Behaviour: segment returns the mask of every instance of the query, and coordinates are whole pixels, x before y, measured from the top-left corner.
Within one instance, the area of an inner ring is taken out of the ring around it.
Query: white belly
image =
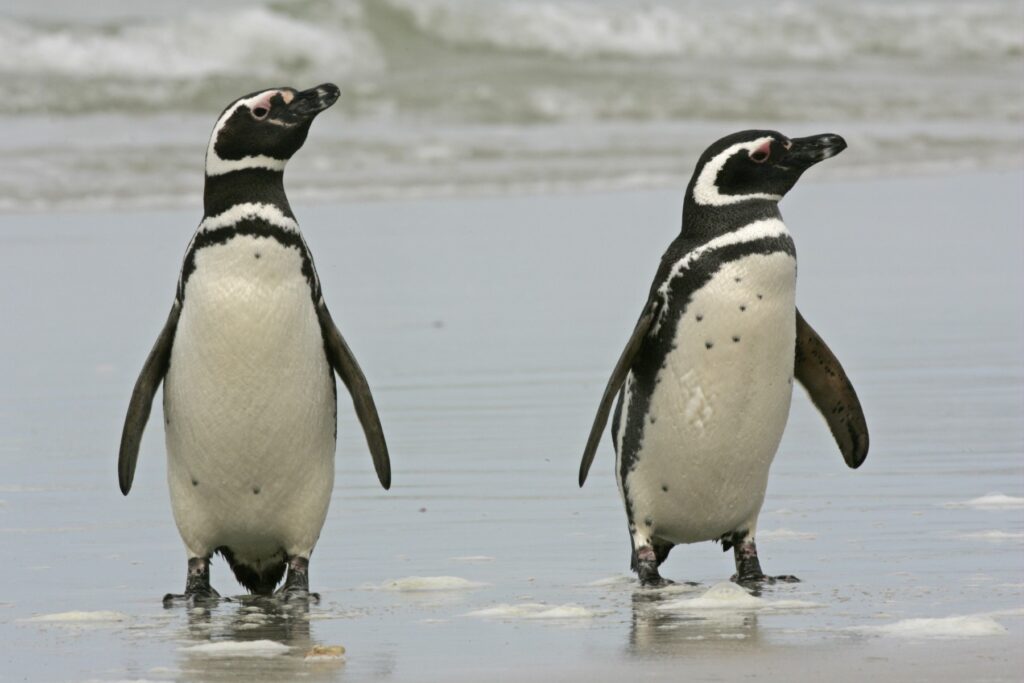
[[[208,556],[219,546],[229,546],[240,561],[263,559],[281,552],[307,556],[315,544],[327,513],[334,478],[335,406],[333,382],[308,284],[302,274],[299,253],[271,239],[239,235],[226,244],[204,248],[196,253],[196,269],[188,280],[164,389],[169,484],[175,520],[191,556]]]
[[[769,469],[782,436],[790,407],[795,345],[795,258],[778,252],[769,256],[752,255],[726,265],[695,295],[675,331],[675,349],[669,355],[653,392],[635,467],[628,473],[624,488],[638,532],[678,544],[716,539],[729,532],[746,529],[753,532],[766,490]],[[629,410],[631,376],[627,381],[624,414]]]

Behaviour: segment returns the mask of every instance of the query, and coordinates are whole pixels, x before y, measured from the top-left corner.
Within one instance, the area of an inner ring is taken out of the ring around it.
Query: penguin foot
[[[320,594],[309,592],[308,568],[309,562],[307,558],[299,557],[289,558],[287,573],[284,584],[274,593],[274,597],[287,602],[309,602],[320,603]]]
[[[171,608],[179,605],[189,607],[211,606],[216,604],[220,601],[231,601],[231,598],[222,597],[218,592],[209,586],[208,590],[182,594],[176,594],[168,593],[163,597],[162,601],[164,608]]]
[[[734,545],[734,554],[737,572],[729,579],[736,584],[747,586],[757,586],[765,584],[773,584],[779,582],[787,583],[800,582],[797,577],[790,575],[769,576],[764,574],[759,563],[756,545],[752,538],[748,538]]]
[[[171,607],[178,603],[191,606],[215,603],[222,599],[220,595],[210,584],[209,557],[190,557],[188,561],[188,567],[185,590],[184,594],[166,594],[163,599],[163,606]]]
[[[662,588],[674,584],[673,581],[663,578],[658,571],[658,563],[655,551],[651,546],[643,546],[636,551],[636,569],[641,587],[648,588]]]

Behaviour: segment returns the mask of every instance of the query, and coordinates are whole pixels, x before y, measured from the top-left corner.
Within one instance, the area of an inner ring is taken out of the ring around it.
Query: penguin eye
[[[784,149],[788,151],[792,146],[793,144],[791,140],[787,139],[787,140],[783,141],[782,146],[783,144]]]
[[[757,147],[749,151],[749,158],[754,162],[760,164],[764,163],[769,159],[771,151],[771,141],[765,141]]]
[[[269,108],[258,106],[251,111],[252,116],[257,120],[261,120],[265,119],[269,112]]]

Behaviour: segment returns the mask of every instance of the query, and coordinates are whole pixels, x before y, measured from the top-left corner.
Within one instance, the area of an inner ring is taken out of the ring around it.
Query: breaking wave
[[[411,76],[432,68],[454,76],[454,90],[441,97],[475,105],[512,70],[556,74],[565,81],[586,81],[602,74],[617,80],[631,73],[646,81],[649,68],[696,67],[710,77],[728,64],[845,66],[862,61],[880,68],[910,64],[937,65],[1016,58],[1024,54],[1023,12],[1019,3],[992,0],[985,2],[834,3],[817,0],[793,0],[768,7],[752,4],[722,7],[686,0],[643,6],[614,2],[423,0],[299,0],[225,9],[189,10],[174,18],[120,17],[104,22],[59,22],[25,18],[0,18],[0,79],[14,86],[0,103],[0,113],[35,110],[70,112],[169,108],[191,110],[223,105],[225,91],[235,94],[266,86],[332,80],[347,88],[348,99],[368,103],[383,99],[414,107],[423,100],[421,84]],[[466,70],[465,52],[473,52],[470,68],[482,90],[476,94],[459,92],[459,72]],[[642,116],[645,103],[639,100],[596,115]],[[522,115],[515,109],[488,112],[484,106],[476,115]],[[435,82],[435,91],[445,90],[445,82]]]

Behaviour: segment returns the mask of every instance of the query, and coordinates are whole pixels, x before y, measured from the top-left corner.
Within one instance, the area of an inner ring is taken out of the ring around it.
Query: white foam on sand
[[[410,576],[386,581],[381,584],[367,584],[361,587],[365,590],[375,590],[399,592],[420,592],[443,591],[454,591],[476,589],[489,585],[484,583],[471,581],[463,578],[451,576],[442,576],[428,577]]]
[[[622,574],[600,579],[584,584],[589,587],[613,587],[626,586],[635,583],[635,579],[629,575]]]
[[[817,538],[817,534],[806,532],[802,532],[783,528],[772,530],[758,530],[756,539],[761,540],[771,539],[776,541],[781,540],[812,540]]]
[[[506,619],[545,620],[568,620],[590,619],[600,614],[583,606],[574,604],[552,605],[540,603],[530,603],[512,604],[502,603],[489,608],[469,612],[462,615],[468,617]]]
[[[943,507],[950,508],[969,508],[985,510],[1010,509],[1019,509],[1024,508],[1024,497],[1017,497],[995,492],[971,500],[958,502],[952,502],[944,504]]]
[[[38,615],[22,621],[35,622],[78,625],[109,624],[127,621],[131,618],[126,614],[114,611],[72,611],[68,612]]]
[[[638,587],[637,579],[633,576],[624,574],[620,574],[589,582],[583,586],[594,588],[633,589]],[[700,586],[695,586],[685,583],[673,583],[657,588],[642,588],[646,594],[651,592],[663,594],[676,593],[686,593],[700,590]]]
[[[887,625],[854,627],[853,631],[866,634],[913,639],[953,639],[1003,635],[1008,632],[1005,627],[989,615],[976,615],[956,616],[941,618],[919,618],[905,619]]]
[[[968,540],[981,540],[993,542],[1004,542],[1009,541],[1024,540],[1024,532],[1007,532],[999,530],[984,531],[958,534],[957,538]]]
[[[818,603],[794,600],[769,600],[754,596],[737,584],[725,582],[712,585],[703,595],[693,598],[686,598],[667,602],[657,605],[657,609],[667,611],[740,611],[744,612],[757,611],[777,611],[807,609],[819,607]]]
[[[206,643],[181,648],[181,651],[191,653],[214,657],[238,656],[261,657],[272,657],[284,654],[290,650],[289,646],[270,640],[257,640],[253,641],[222,641]]]

